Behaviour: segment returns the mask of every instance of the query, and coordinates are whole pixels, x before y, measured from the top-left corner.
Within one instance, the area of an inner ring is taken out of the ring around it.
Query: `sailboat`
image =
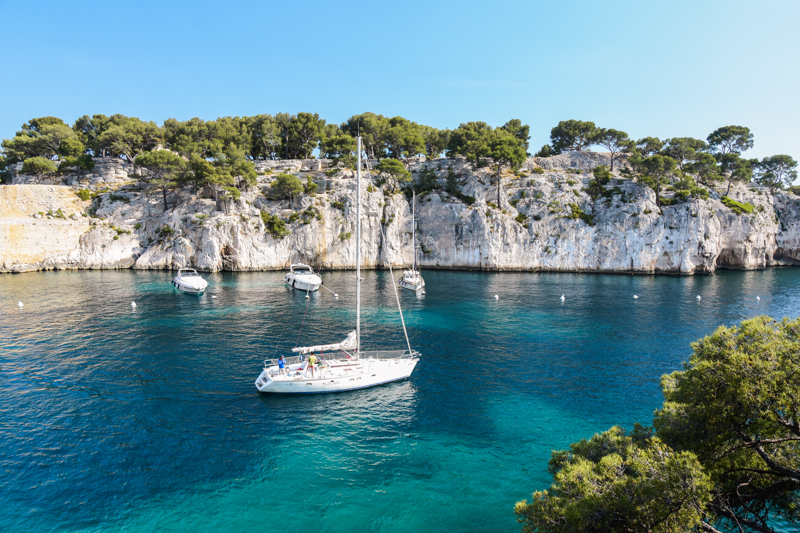
[[[415,291],[419,291],[424,289],[425,283],[417,266],[416,228],[415,207],[415,191],[412,197],[412,247],[414,258],[413,266],[411,270],[405,270],[402,277],[399,282],[399,286],[403,288]]]
[[[357,139],[358,152],[357,165],[356,209],[356,327],[339,343],[292,348],[297,355],[285,358],[283,366],[275,359],[264,360],[264,368],[255,381],[256,390],[265,393],[298,393],[302,394],[339,392],[366,388],[409,378],[419,359],[419,353],[411,348],[401,309],[400,313],[407,349],[361,351],[361,326],[360,322],[361,286],[360,266],[361,202],[361,140],[360,135]],[[396,288],[392,282],[399,308],[399,299]],[[316,360],[312,366],[312,354]]]

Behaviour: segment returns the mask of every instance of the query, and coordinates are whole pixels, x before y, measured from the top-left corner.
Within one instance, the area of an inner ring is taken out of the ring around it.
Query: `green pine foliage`
[[[570,208],[570,213],[566,216],[572,219],[581,220],[590,226],[595,226],[594,217],[595,216],[585,213],[577,203],[571,203],[567,206]]]
[[[273,198],[280,199],[292,199],[296,196],[301,195],[304,189],[301,181],[295,176],[290,174],[282,173],[277,176],[270,186],[270,191],[272,192]]]
[[[754,206],[749,203],[742,203],[732,199],[726,196],[721,197],[721,202],[739,216],[745,213],[750,214],[754,214]]]
[[[274,238],[279,239],[283,238],[291,232],[284,221],[280,219],[277,215],[273,215],[263,210],[260,213],[261,218],[265,226],[265,230],[273,236]]]
[[[82,116],[71,125],[58,118],[48,116],[29,119],[15,135],[0,143],[0,181],[8,183],[21,162],[21,171],[40,179],[57,174],[84,174],[92,170],[98,157],[120,159],[133,164],[133,175],[152,186],[145,190],[162,191],[164,208],[168,207],[168,191],[187,187],[212,193],[214,198],[235,197],[257,185],[255,162],[264,160],[312,158],[315,150],[341,168],[355,168],[356,135],[360,135],[367,158],[379,160],[377,185],[388,184],[387,191],[410,190],[412,159],[423,155],[431,161],[442,155],[466,157],[476,168],[492,168],[492,182],[497,188],[496,205],[503,205],[502,190],[509,171],[520,177],[519,169],[529,154],[530,127],[515,118],[496,128],[479,121],[463,123],[453,130],[432,128],[401,116],[389,117],[370,112],[354,115],[341,124],[328,123],[316,113],[302,112],[225,117],[207,121],[195,118],[183,122],[170,117],[162,125],[121,114]],[[629,177],[655,190],[657,205],[662,206],[708,198],[709,189],[726,183],[728,197],[732,184],[756,181],[773,192],[789,188],[797,177],[797,162],[784,153],[756,160],[741,155],[755,144],[750,128],[738,125],[724,126],[712,132],[705,140],[688,137],[630,139],[624,131],[599,126],[590,121],[563,120],[550,130],[550,142],[535,155],[546,158],[567,151],[584,151],[596,146],[611,154],[608,172]],[[272,197],[293,199],[302,194],[316,195],[317,185],[310,176],[302,183],[283,174],[267,191]],[[430,169],[422,170],[411,186],[421,195],[443,187]],[[471,205],[475,199],[462,193],[459,183],[445,180],[444,190],[451,196]],[[604,196],[603,185],[596,177],[586,190],[595,201]],[[737,213],[747,212],[747,208],[731,204]],[[540,174],[545,170],[535,166],[530,172]],[[325,173],[332,176],[341,170],[331,169]]]
[[[37,156],[26,159],[23,164],[22,173],[33,175],[38,179],[41,179],[45,176],[57,172],[57,165],[51,160],[45,157],[40,156]]]
[[[664,405],[655,413],[653,428],[636,425],[630,433],[617,426],[571,445],[569,450],[553,452],[549,467],[554,479],[549,489],[534,492],[531,499],[516,503],[515,512],[524,533],[628,532],[721,531],[775,532],[769,524],[776,517],[792,527],[800,524],[800,441],[797,419],[800,402],[800,319],[777,321],[762,315],[730,328],[723,326],[710,335],[692,344],[693,353],[683,369],[661,377]]]

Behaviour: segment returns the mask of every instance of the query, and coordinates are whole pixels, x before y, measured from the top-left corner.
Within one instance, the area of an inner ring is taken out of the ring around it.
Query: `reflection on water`
[[[426,295],[400,290],[412,346],[423,354],[411,380],[373,389],[315,397],[258,395],[253,385],[263,359],[287,352],[293,345],[339,341],[353,326],[355,293],[350,272],[323,273],[324,282],[339,298],[323,290],[310,296],[284,286],[281,272],[208,274],[209,290],[200,297],[180,294],[171,287],[172,272],[52,272],[0,276],[0,387],[0,526],[4,531],[125,529],[129,531],[236,531],[253,527],[262,531],[443,530],[514,529],[513,503],[550,483],[546,468],[550,451],[610,426],[648,420],[661,400],[657,380],[689,357],[689,343],[723,325],[756,315],[798,316],[798,269],[772,269],[758,272],[721,272],[714,276],[677,277],[425,271]],[[386,272],[366,272],[363,289],[364,345],[368,348],[405,346],[391,281]]]

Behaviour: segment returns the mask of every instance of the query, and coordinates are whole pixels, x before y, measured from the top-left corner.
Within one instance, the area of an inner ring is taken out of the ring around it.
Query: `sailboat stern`
[[[256,389],[262,392],[269,392],[269,388],[274,382],[269,369],[264,369],[255,382]]]

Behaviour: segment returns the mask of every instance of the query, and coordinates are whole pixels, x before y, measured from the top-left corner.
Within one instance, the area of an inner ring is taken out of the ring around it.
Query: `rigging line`
[[[407,345],[410,353],[412,352],[404,320],[402,309],[400,303],[397,285],[394,279],[390,261],[385,262],[390,271],[390,275],[392,280],[392,284],[395,294],[402,325]],[[386,240],[383,232],[383,228],[381,225],[381,233],[384,238],[384,242]]]
[[[395,294],[404,334],[409,351],[410,354],[412,351],[409,340],[405,323],[396,283],[393,276],[393,272],[390,261],[385,261],[390,271],[390,275],[392,280],[392,284]],[[367,173],[371,184],[371,177],[369,165],[369,159],[365,158]],[[384,244],[387,242],[384,232],[383,226],[379,225]]]
[[[322,283],[321,282],[320,287],[323,288],[332,294],[336,295],[337,294],[333,291],[329,289]],[[318,267],[317,275],[321,277],[321,263]]]
[[[333,294],[337,294],[333,291],[332,291],[323,285],[321,285],[321,288],[325,288],[323,289],[327,290]]]
[[[296,343],[295,348],[299,345],[299,341],[302,331],[304,323],[310,303],[310,297],[307,302],[306,309],[301,324]]]
[[[308,309],[310,305],[310,300],[309,295],[310,289],[310,285],[307,285],[307,293],[306,295],[307,303],[303,318],[298,334],[298,339],[297,337],[295,348],[299,345],[299,340],[302,333],[304,322],[306,318]],[[321,264],[318,268],[321,269]],[[321,270],[318,270],[318,274],[319,272]],[[313,268],[312,271],[313,273]]]
[[[370,171],[368,155],[362,143],[362,148],[363,157],[361,160],[362,163],[366,172],[366,177],[367,187],[372,186],[372,177]],[[362,309],[361,315],[361,319],[362,323],[367,323],[368,321]],[[363,331],[365,327],[361,326],[361,331]],[[362,205],[365,200],[366,199],[362,198]],[[362,276],[361,281],[365,280]],[[360,224],[360,221],[357,222]],[[363,229],[362,232],[363,235]]]
[[[283,329],[280,336],[277,338],[274,344],[273,349],[273,359],[278,349],[278,344],[282,339],[285,333],[287,325],[290,319],[287,316],[287,318],[284,322]]]

